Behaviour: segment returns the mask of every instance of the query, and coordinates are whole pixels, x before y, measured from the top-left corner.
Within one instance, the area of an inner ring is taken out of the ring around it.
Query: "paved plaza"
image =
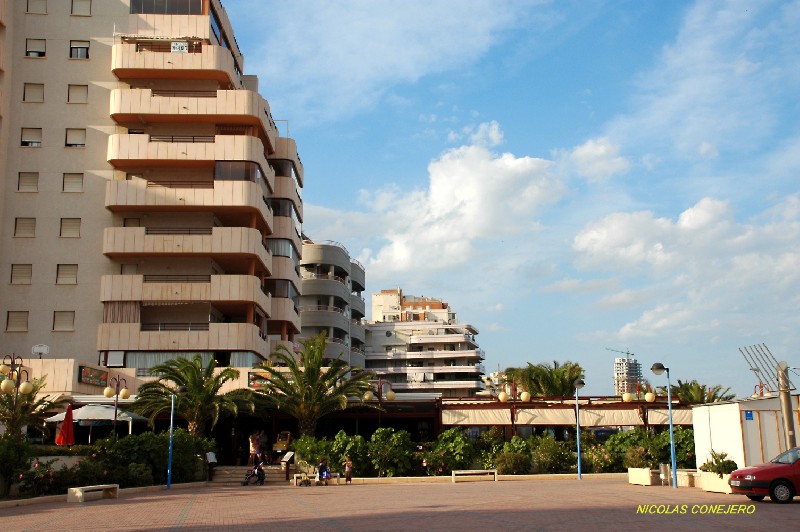
[[[559,531],[564,530],[727,530],[795,530],[800,514],[800,498],[786,506],[769,502],[753,503],[744,497],[704,492],[696,488],[649,487],[629,485],[624,478],[585,478],[580,481],[574,478],[491,482],[368,484],[295,487],[276,485],[242,487],[233,485],[200,487],[138,493],[121,492],[119,499],[94,500],[83,503],[49,502],[11,508],[0,508],[0,522],[4,531],[35,531],[200,530],[235,530],[392,531],[419,530],[431,531],[474,530],[488,531],[525,530]]]

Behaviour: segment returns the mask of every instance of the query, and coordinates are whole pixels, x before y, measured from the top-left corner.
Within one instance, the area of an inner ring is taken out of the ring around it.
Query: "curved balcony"
[[[479,348],[474,350],[447,351],[443,350],[413,352],[398,350],[387,352],[373,352],[371,351],[367,353],[367,359],[372,360],[414,360],[427,359],[431,360],[452,359],[467,359],[484,360],[484,352]]]
[[[350,301],[351,295],[349,290],[341,278],[336,277],[323,274],[315,274],[303,271],[302,278],[301,293],[306,295],[325,296],[332,296],[340,298],[345,301]]]
[[[216,161],[250,161],[259,164],[270,190],[274,190],[275,175],[264,156],[264,146],[259,138],[247,135],[221,135],[202,137],[160,137],[138,134],[111,134],[108,141],[107,161],[116,168],[139,167],[152,167],[187,166],[187,163],[199,166],[213,166]]]
[[[183,324],[103,323],[98,326],[97,351],[212,351],[216,350],[251,351],[264,357],[268,356],[268,343],[261,335],[257,325],[245,323],[208,323],[206,330],[191,330]],[[162,325],[162,330],[142,330],[156,327],[152,325]]]
[[[272,260],[273,268],[271,277],[277,279],[289,280],[294,286],[301,286],[301,281],[295,266],[293,259],[277,255],[273,255]]]
[[[187,121],[194,123],[237,125],[249,125],[259,127],[260,135],[270,153],[275,150],[278,133],[270,112],[269,103],[256,92],[247,90],[188,91],[154,91],[150,89],[113,89],[110,94],[110,115],[117,123],[129,123],[143,120],[148,123],[179,123]]]
[[[351,307],[351,313],[352,317],[365,317],[365,302],[363,298],[355,294],[351,294],[347,299]]]
[[[295,249],[299,255],[303,254],[304,249],[302,241],[292,218],[284,216],[275,216],[273,220],[274,227],[273,232],[270,236],[272,238],[279,238],[291,240]]]
[[[300,222],[303,220],[303,203],[299,191],[296,186],[294,179],[286,176],[276,175],[275,178],[275,188],[272,197],[288,199],[293,202]]]
[[[287,137],[278,137],[275,152],[270,155],[269,159],[274,159],[287,160],[293,162],[298,183],[300,187],[304,187],[304,171],[302,163],[300,160],[295,140]]]
[[[365,342],[366,332],[364,325],[360,321],[356,320],[351,320],[350,332],[352,340],[357,340],[363,343]]]
[[[157,234],[148,234],[146,227],[109,227],[104,230],[103,252],[106,256],[116,258],[166,256],[203,256],[212,257],[217,260],[246,259],[257,259],[266,271],[270,272],[272,268],[271,255],[262,243],[261,234],[258,230],[240,227],[219,227],[189,230],[177,229],[159,229]]]
[[[259,278],[254,276],[241,275],[105,275],[101,279],[101,301],[182,302],[241,303],[252,303],[261,308],[264,314],[268,316],[271,308],[271,296],[262,291]]]
[[[299,313],[295,309],[294,303],[290,298],[276,297],[272,297],[271,302],[270,322],[280,321],[289,323],[293,328],[295,333],[298,333],[301,329],[301,322]]]
[[[212,80],[219,81],[224,88],[242,88],[242,83],[230,51],[225,47],[207,44],[202,44],[197,53],[171,53],[169,40],[162,43],[121,43],[112,46],[112,72],[119,80],[140,79],[167,79]],[[191,51],[197,50],[193,46]],[[181,17],[169,17],[175,19]]]
[[[157,211],[211,211],[229,214],[258,212],[266,233],[272,233],[273,216],[272,212],[264,201],[264,190],[260,184],[247,181],[213,181],[213,188],[194,188],[191,183],[174,183],[174,187],[167,188],[141,179],[122,181],[108,181],[106,185],[106,194],[105,205],[111,212],[140,211],[152,212]]]
[[[353,260],[350,265],[351,287],[354,292],[362,292],[366,289],[365,274],[365,268],[360,262]]]
[[[416,383],[400,382],[402,383],[392,383],[392,388],[396,391],[427,391],[450,390],[456,389],[475,390],[483,389],[481,381],[450,381],[436,381]]]
[[[302,248],[303,252],[300,264],[303,265],[317,264],[324,265],[333,265],[345,272],[350,272],[351,266],[351,262],[349,254],[346,248],[340,244],[332,242],[313,243],[305,242]]]
[[[305,327],[316,327],[323,328],[334,327],[349,332],[350,328],[350,319],[346,314],[344,309],[339,308],[332,306],[316,305],[314,306],[308,306],[300,307],[300,311],[302,316],[302,325]]]

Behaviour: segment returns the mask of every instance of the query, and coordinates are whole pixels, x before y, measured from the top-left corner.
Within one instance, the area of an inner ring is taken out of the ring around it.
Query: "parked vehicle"
[[[768,495],[773,502],[780,503],[790,503],[800,487],[800,447],[796,447],[781,454],[768,463],[735,470],[730,477],[729,484],[733,494],[742,494],[755,501],[761,501]]]
[[[273,452],[279,454],[284,453],[288,450],[288,446],[292,439],[292,434],[288,431],[281,431],[278,435],[274,444],[273,445]]]

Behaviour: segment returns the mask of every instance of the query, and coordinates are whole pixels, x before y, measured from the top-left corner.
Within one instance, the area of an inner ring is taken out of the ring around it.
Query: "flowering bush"
[[[591,467],[593,472],[608,472],[613,470],[614,462],[612,457],[608,450],[601,444],[593,444],[584,449],[584,455],[586,460]]]
[[[52,468],[55,459],[44,462],[35,461],[31,469],[19,474],[20,494],[24,496],[35,497],[52,493],[54,472]]]

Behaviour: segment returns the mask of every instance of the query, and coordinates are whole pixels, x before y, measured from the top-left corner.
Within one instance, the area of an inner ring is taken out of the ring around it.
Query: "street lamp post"
[[[578,479],[582,480],[581,448],[580,443],[580,426],[579,403],[579,398],[578,394],[579,390],[585,386],[585,383],[583,379],[579,378],[574,381],[575,395],[576,425],[577,458],[577,469]]]
[[[110,385],[105,388],[103,394],[107,398],[114,397],[114,418],[112,422],[113,432],[115,442],[117,439],[117,432],[116,428],[118,412],[118,401],[121,397],[124,401],[130,397],[130,391],[126,388],[127,384],[125,379],[118,376],[117,377],[113,377],[109,380],[109,384],[113,384],[113,386]]]
[[[379,406],[378,413],[378,425],[381,429],[381,414],[383,409],[382,406],[382,402],[384,398],[392,402],[396,398],[396,393],[392,390],[391,382],[382,380],[382,375],[378,375],[377,397]],[[364,395],[363,399],[367,401],[373,400],[376,396],[370,389]],[[385,384],[388,389],[384,392],[384,386]]]
[[[667,378],[667,395],[669,422],[670,445],[672,477],[672,487],[677,490],[676,452],[675,448],[673,422],[671,394],[670,373],[669,368],[665,367],[662,363],[656,362],[651,368],[654,374],[660,375],[666,372]]]
[[[167,480],[167,490],[171,490],[172,468],[173,446],[173,437],[174,415],[176,395],[184,395],[186,392],[186,386],[179,386],[171,395],[170,427],[169,434],[169,448],[168,457]]]
[[[0,363],[0,374],[5,376],[4,380],[0,383],[0,390],[9,395],[14,395],[13,407],[11,412],[10,427],[15,430],[18,400],[20,394],[27,395],[33,391],[33,386],[29,381],[29,376],[28,371],[22,368],[23,364],[23,359],[12,354],[3,357],[2,365]],[[23,373],[25,377],[24,383],[22,380]]]

